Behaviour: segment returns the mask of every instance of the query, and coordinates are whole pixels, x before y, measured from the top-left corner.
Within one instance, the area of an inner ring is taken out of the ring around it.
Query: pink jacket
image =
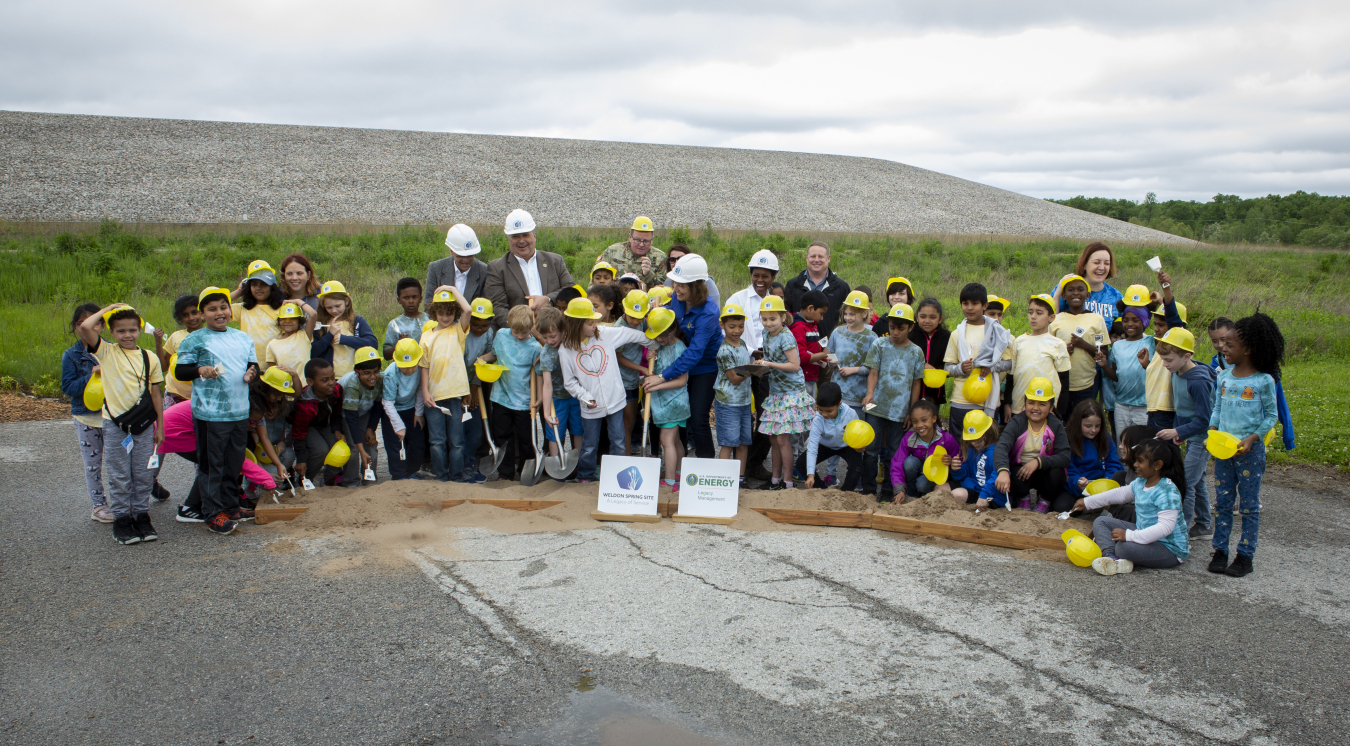
[[[914,456],[922,460],[927,458],[937,446],[943,447],[948,455],[953,455],[959,453],[959,445],[951,434],[939,427],[937,429],[938,437],[933,443],[925,445],[920,440],[919,436],[912,430],[905,433],[894,455],[890,468],[892,485],[896,485],[897,491],[905,482],[904,463],[909,456]]]

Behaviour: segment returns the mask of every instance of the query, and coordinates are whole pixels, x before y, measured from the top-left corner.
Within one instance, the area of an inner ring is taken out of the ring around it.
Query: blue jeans
[[[1266,465],[1265,445],[1259,440],[1248,453],[1215,462],[1216,489],[1216,515],[1212,545],[1214,549],[1227,553],[1233,521],[1232,511],[1236,500],[1240,499],[1242,518],[1241,538],[1236,553],[1251,558],[1256,550],[1261,505],[1259,496],[1260,484]]]
[[[421,466],[425,445],[426,429],[415,425],[415,408],[398,411],[399,418],[403,421],[405,432],[402,446],[408,458],[399,459],[399,440],[388,418],[381,418],[382,427],[389,472],[393,480],[407,479],[417,473]]]
[[[1210,456],[1204,445],[1203,438],[1187,441],[1183,465],[1187,487],[1187,492],[1183,502],[1183,512],[1188,527],[1193,524],[1204,529],[1212,528],[1212,520],[1206,480],[1206,469]]]
[[[619,411],[603,418],[583,419],[583,446],[577,470],[578,479],[596,479],[598,475],[598,455],[601,426],[602,422],[607,423],[611,455],[625,455],[623,420],[623,411]]]
[[[903,465],[905,477],[905,493],[907,497],[920,497],[933,491],[937,486],[922,473],[923,465],[923,460],[913,455],[906,457]]]
[[[892,497],[895,491],[890,479],[890,464],[906,430],[901,422],[896,422],[871,414],[864,414],[865,421],[873,427],[875,435],[873,442],[866,447],[862,466],[861,483],[866,491],[876,491],[879,497]],[[881,478],[878,478],[878,467],[883,461],[885,465]]]
[[[424,413],[427,420],[432,472],[441,481],[462,480],[472,475],[472,470],[466,474],[464,467],[464,455],[465,437],[462,416],[461,401],[457,396],[437,401],[438,405],[451,411],[448,415],[435,408],[427,408]]]

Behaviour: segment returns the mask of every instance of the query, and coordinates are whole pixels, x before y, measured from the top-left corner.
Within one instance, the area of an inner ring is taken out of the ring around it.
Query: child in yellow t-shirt
[[[463,352],[465,340],[471,317],[469,302],[453,285],[446,285],[435,289],[427,312],[436,320],[436,327],[423,333],[420,342],[423,352],[419,365],[423,370],[421,384],[424,403],[432,471],[437,479],[444,482],[474,483],[473,454],[464,454],[465,435],[462,420],[463,407],[467,404],[470,388]]]
[[[287,300],[277,314],[276,324],[280,335],[267,343],[263,369],[275,366],[299,379],[299,391],[309,384],[302,372],[311,355],[313,331],[317,316],[316,310],[297,300]]]
[[[1028,321],[1031,331],[1018,337],[1014,342],[1010,390],[1011,411],[1015,415],[1023,412],[1026,400],[1025,393],[1030,381],[1040,376],[1052,382],[1056,401],[1068,386],[1071,361],[1065,341],[1047,332],[1056,315],[1054,311],[1055,302],[1049,294],[1031,296],[1028,306]]]
[[[1173,429],[1175,420],[1175,406],[1172,388],[1172,375],[1163,364],[1161,355],[1154,354],[1146,366],[1145,393],[1147,412],[1147,425],[1156,430]],[[1165,271],[1158,271],[1158,278],[1163,291],[1160,302],[1151,305],[1151,318],[1153,323],[1155,340],[1161,340],[1172,327],[1187,328],[1185,306],[1175,301],[1172,291],[1170,276]]]
[[[158,354],[162,370],[167,373],[165,382],[164,409],[180,402],[191,400],[192,381],[181,381],[172,375],[173,361],[179,347],[187,336],[204,326],[204,317],[199,309],[197,295],[183,295],[176,299],[173,308],[173,319],[184,328],[175,331],[166,337],[160,346]]]
[[[233,319],[254,342],[257,359],[264,360],[268,342],[278,336],[276,316],[286,297],[277,283],[274,271],[264,260],[258,259],[249,264],[245,277],[231,296],[231,300],[242,299],[230,305]]]
[[[1061,420],[1067,420],[1067,416],[1080,401],[1097,398],[1098,391],[1096,355],[1110,345],[1109,329],[1102,315],[1086,310],[1086,302],[1092,292],[1085,278],[1077,275],[1068,275],[1060,281],[1060,296],[1067,306],[1067,310],[1056,315],[1049,327],[1049,332],[1064,341],[1070,353],[1069,390],[1067,396],[1060,396],[1057,409]]]

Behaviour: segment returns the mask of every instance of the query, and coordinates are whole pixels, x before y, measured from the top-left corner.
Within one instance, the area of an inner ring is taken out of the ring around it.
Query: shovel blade
[[[537,484],[540,474],[542,465],[534,459],[527,460],[522,468],[520,482],[520,486],[531,487]]]
[[[565,468],[563,460],[560,456],[554,456],[550,455],[545,459],[544,464],[545,471],[551,478],[560,480],[568,478],[567,477],[571,470]]]

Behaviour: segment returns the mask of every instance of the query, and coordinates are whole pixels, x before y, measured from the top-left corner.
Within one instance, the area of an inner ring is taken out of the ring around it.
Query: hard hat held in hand
[[[481,245],[473,229],[463,224],[456,224],[449,229],[445,242],[446,246],[457,256],[472,256],[481,253]]]
[[[688,254],[679,258],[668,276],[672,281],[680,283],[689,283],[697,281],[705,281],[709,278],[707,263],[705,259],[696,254]]]
[[[936,446],[928,457],[923,461],[923,475],[936,485],[941,485],[947,483],[949,476],[949,466],[941,461],[947,454],[945,447],[941,446]]]
[[[747,266],[751,269],[760,268],[769,270],[775,273],[779,272],[779,264],[777,256],[770,249],[761,249],[753,254]]]
[[[296,392],[294,387],[294,383],[290,375],[278,367],[274,366],[267,369],[262,376],[262,381],[276,390],[288,395],[294,395]]]
[[[988,374],[982,374],[975,370],[965,380],[962,387],[962,395],[969,402],[973,404],[983,404],[992,392],[992,376]],[[1032,395],[1029,387],[1028,392],[1028,398]]]
[[[336,468],[341,468],[347,463],[351,456],[351,449],[344,440],[338,440],[332,447],[324,459],[325,465]]]
[[[875,437],[875,432],[871,425],[862,419],[855,419],[845,425],[843,439],[847,446],[856,449],[864,448],[872,443]]]
[[[100,373],[93,373],[87,383],[83,393],[83,402],[86,408],[92,411],[96,412],[102,409],[104,402],[104,389]]]

